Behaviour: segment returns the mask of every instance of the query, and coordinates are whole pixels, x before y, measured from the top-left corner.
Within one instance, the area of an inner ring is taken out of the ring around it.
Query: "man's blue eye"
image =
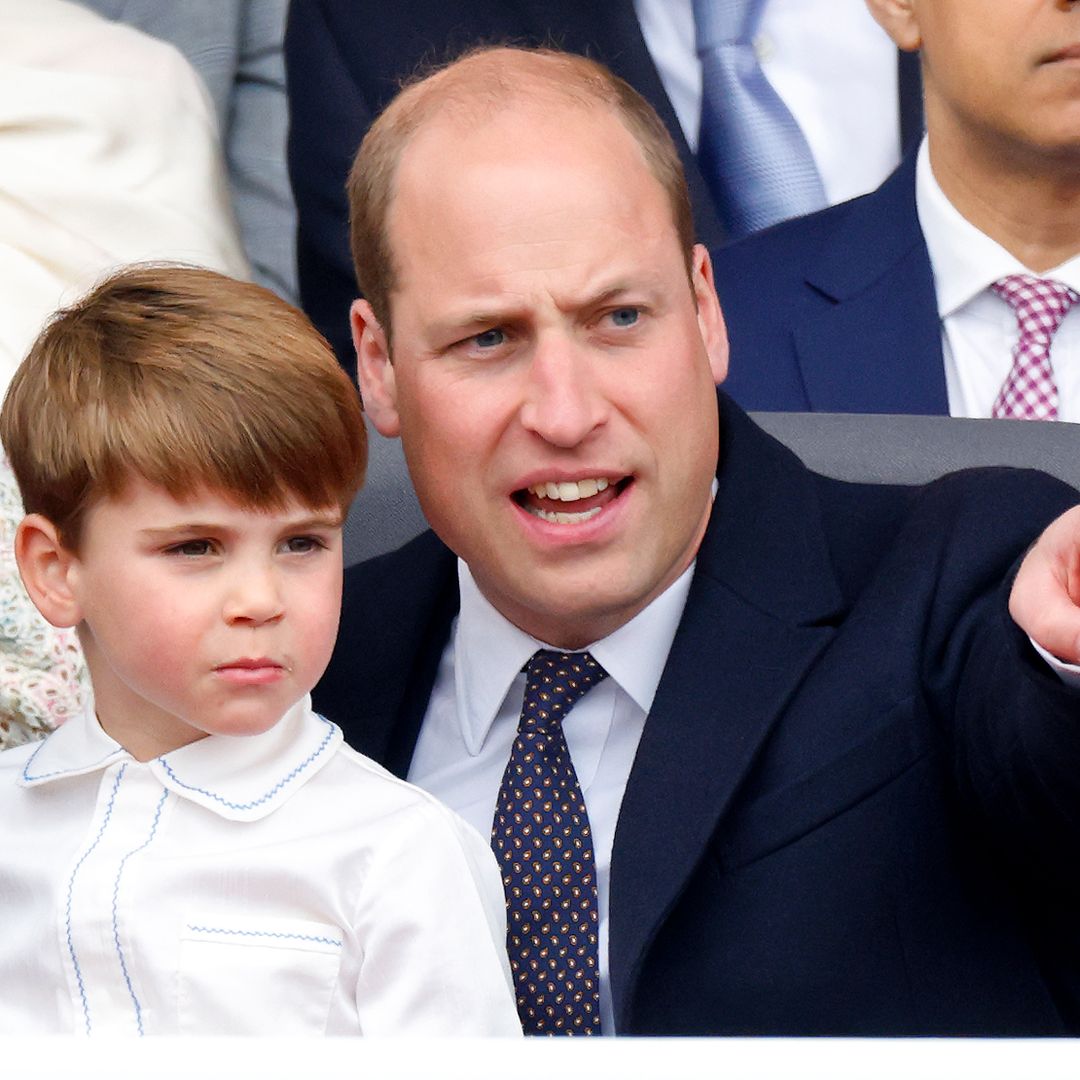
[[[634,325],[638,320],[640,314],[637,308],[630,307],[615,309],[611,314],[612,322],[618,327],[626,327]]]
[[[498,328],[493,328],[476,335],[474,339],[477,346],[483,349],[496,347],[504,342],[505,336],[502,330]]]

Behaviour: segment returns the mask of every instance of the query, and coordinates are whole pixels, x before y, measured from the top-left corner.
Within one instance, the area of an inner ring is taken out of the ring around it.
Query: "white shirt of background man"
[[[1016,314],[1009,304],[990,289],[992,283],[1010,274],[1034,273],[994,240],[970,223],[950,202],[933,175],[925,138],[918,157],[916,172],[916,205],[933,270],[942,337],[949,414],[962,417],[989,417],[994,402],[1013,365],[1012,350],[1019,336]],[[1080,422],[1080,306],[1075,306],[1066,314],[1052,340],[1050,356],[1059,393],[1059,421]],[[1080,293],[1080,254],[1053,269],[1034,276],[1057,280]]]

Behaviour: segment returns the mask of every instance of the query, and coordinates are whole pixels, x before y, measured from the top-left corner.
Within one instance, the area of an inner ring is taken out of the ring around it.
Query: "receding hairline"
[[[527,49],[508,46],[488,46],[471,50],[450,64],[426,75],[422,71],[408,81],[383,115],[399,111],[418,112],[415,127],[419,127],[437,112],[458,113],[464,116],[494,114],[521,100],[547,99],[592,108],[605,103],[612,105],[612,75],[595,62],[577,54],[547,49]]]
[[[688,275],[694,242],[692,214],[680,157],[663,122],[640,94],[600,63],[580,55],[556,50],[482,45],[437,70],[416,73],[376,120],[356,155],[348,186],[354,216],[362,190],[377,196],[372,208],[382,234],[382,269],[378,271],[376,316],[387,330],[389,294],[396,284],[397,268],[386,232],[398,192],[397,185],[403,159],[417,137],[439,125],[477,127],[514,109],[570,108],[615,119],[636,146],[644,164],[666,194],[673,225],[683,246]],[[356,219],[350,225],[355,268],[366,295],[364,268],[357,244]],[[372,148],[369,144],[395,147],[392,156]],[[360,169],[373,170],[364,176]]]

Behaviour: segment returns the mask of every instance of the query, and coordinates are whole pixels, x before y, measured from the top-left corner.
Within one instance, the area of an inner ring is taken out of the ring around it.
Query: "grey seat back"
[[[790,447],[811,469],[842,480],[919,484],[956,469],[985,465],[1005,465],[1041,469],[1080,489],[1080,424],[956,418],[936,416],[806,413],[753,413],[758,425]],[[407,472],[399,440],[388,440],[370,431],[369,480],[352,507],[345,528],[345,557],[347,565],[398,547],[426,527]]]

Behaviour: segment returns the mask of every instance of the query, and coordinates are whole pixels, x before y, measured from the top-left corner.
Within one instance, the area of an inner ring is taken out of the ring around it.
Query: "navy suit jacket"
[[[343,366],[355,373],[355,360],[349,338],[348,308],[357,291],[348,246],[347,207],[343,186],[356,151],[371,122],[396,94],[402,80],[423,66],[451,58],[465,48],[486,42],[555,46],[598,59],[633,86],[652,104],[674,138],[690,187],[697,239],[711,249],[725,243],[726,233],[643,38],[631,0],[606,0],[602,3],[562,0],[398,0],[385,3],[359,3],[355,0],[292,0],[284,44],[290,109],[289,169],[298,212],[298,273],[302,307],[331,342]],[[899,112],[904,145],[918,138],[922,122],[921,87],[916,54],[899,54]]]
[[[732,357],[725,391],[750,410],[948,414],[941,332],[932,270],[915,205],[915,154],[911,154],[876,192],[777,226],[713,253],[716,283],[729,334]]]
[[[1047,674],[1005,612],[1010,569],[1042,526],[1077,499],[1076,491],[1037,473],[1002,469],[968,472],[918,489],[848,484],[815,475],[722,396],[722,445],[717,494],[686,605],[626,788],[615,837],[611,873],[609,964],[619,1033],[820,1035],[1053,1034],[1076,1029],[1066,961],[1079,907],[1080,697]],[[340,641],[315,697],[316,707],[342,725],[350,743],[405,776],[458,603],[455,557],[429,532],[400,550],[348,571]]]

